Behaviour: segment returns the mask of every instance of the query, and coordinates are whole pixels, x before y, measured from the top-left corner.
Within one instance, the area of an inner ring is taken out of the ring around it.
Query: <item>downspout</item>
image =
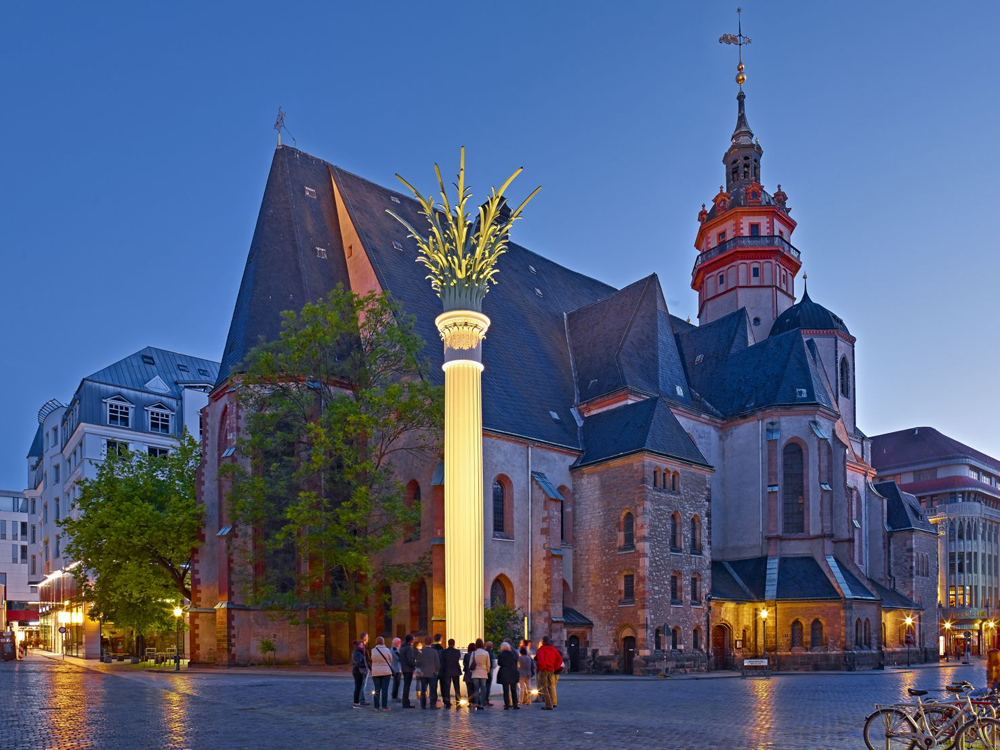
[[[758,461],[759,477],[758,488],[760,497],[759,506],[759,525],[761,548],[761,556],[766,555],[766,550],[765,535],[763,527],[763,509],[765,498],[763,479],[763,424],[762,417],[759,413],[758,418],[759,433],[758,450],[759,454]]]
[[[528,508],[528,593],[527,610],[528,630],[527,637],[531,639],[532,597],[532,553],[534,540],[532,528],[533,522],[532,491],[532,445],[529,441],[527,445],[527,486]]]

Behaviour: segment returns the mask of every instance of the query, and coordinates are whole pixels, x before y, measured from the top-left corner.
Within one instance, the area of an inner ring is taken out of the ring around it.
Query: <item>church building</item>
[[[761,146],[749,125],[741,86],[735,130],[723,156],[725,185],[699,215],[691,287],[699,296],[698,326],[670,314],[656,273],[619,289],[570,269],[513,242],[499,261],[498,284],[486,295],[482,310],[492,321],[483,349],[484,587],[491,603],[504,602],[525,611],[532,639],[549,634],[567,655],[570,670],[630,672],[734,667],[742,657],[767,655],[782,668],[861,668],[904,658],[908,642],[916,660],[936,646],[936,538],[924,512],[908,495],[872,485],[869,440],[856,425],[855,339],[842,319],[795,288],[803,259],[791,239],[796,226],[784,191],[764,189]],[[359,293],[387,290],[416,321],[434,381],[443,384],[442,349],[434,321],[441,304],[425,279],[415,243],[387,209],[420,228],[424,222],[413,199],[296,149],[279,145],[274,155],[215,387],[202,414],[204,437],[199,492],[208,520],[193,562],[192,660],[225,664],[254,660],[262,637],[275,640],[277,660],[322,661],[325,653],[346,661],[351,639],[363,629],[375,634],[446,633],[442,462],[398,463],[396,476],[423,510],[420,526],[386,553],[398,561],[432,560],[426,578],[386,587],[392,607],[339,626],[332,645],[307,626],[286,624],[245,605],[234,582],[232,546],[240,532],[229,519],[221,464],[242,460],[236,448],[242,422],[235,395],[242,360],[256,342],[278,337],[282,310],[296,310],[341,284]]]

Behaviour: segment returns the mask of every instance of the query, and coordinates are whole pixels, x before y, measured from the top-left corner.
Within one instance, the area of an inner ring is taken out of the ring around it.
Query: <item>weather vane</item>
[[[739,57],[738,72],[735,79],[742,91],[742,86],[746,79],[744,72],[744,66],[742,60],[742,46],[750,44],[752,40],[742,34],[741,21],[742,7],[737,7],[738,21],[738,35],[724,34],[719,38],[719,42],[724,44],[737,45]]]
[[[276,120],[274,124],[274,129],[278,132],[277,141],[277,145],[282,146],[281,133],[284,130],[293,139],[293,144],[297,144],[297,141],[284,124],[286,113],[283,112],[280,106],[279,106]]]

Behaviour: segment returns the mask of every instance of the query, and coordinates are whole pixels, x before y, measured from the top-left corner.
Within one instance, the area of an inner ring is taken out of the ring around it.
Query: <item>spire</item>
[[[745,109],[745,100],[746,96],[741,87],[737,97],[738,103],[738,115],[737,122],[732,137],[732,144],[735,146],[752,146],[754,135],[747,121]]]

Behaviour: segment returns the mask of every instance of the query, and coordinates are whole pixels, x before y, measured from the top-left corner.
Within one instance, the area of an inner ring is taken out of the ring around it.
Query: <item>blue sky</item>
[[[584,2],[428,3],[24,3],[6,8],[0,35],[5,145],[0,163],[0,240],[3,251],[0,344],[0,487],[21,488],[38,406],[51,397],[68,400],[82,377],[148,344],[219,360],[274,145],[273,117],[280,104],[299,147],[385,185],[397,171],[429,190],[436,160],[451,174],[464,143],[476,196],[523,163],[518,191],[544,186],[516,231],[516,240],[571,267],[619,286],[656,271],[674,314],[696,318],[696,298],[689,286],[697,212],[723,181],[721,158],[736,118],[735,49],[718,44],[719,34],[736,31],[735,2]],[[743,31],[754,40],[746,55],[748,119],[764,148],[761,177],[768,190],[781,182],[799,225],[795,235],[813,298],[840,314],[857,338],[859,426],[869,434],[927,424],[1000,458],[995,385],[1000,356],[993,340],[997,259],[994,153],[999,118],[994,45],[984,38],[1000,26],[998,4],[745,2]]]

